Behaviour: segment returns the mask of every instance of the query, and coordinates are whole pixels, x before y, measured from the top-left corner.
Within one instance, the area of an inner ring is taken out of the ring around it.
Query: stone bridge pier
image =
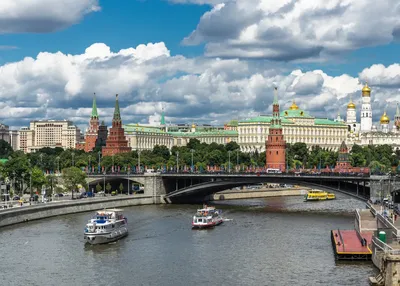
[[[386,198],[391,194],[395,194],[396,197],[396,191],[398,191],[397,197],[394,201],[398,203],[400,202],[400,180],[398,180],[394,179],[389,176],[381,176],[371,175],[370,186],[370,197],[373,201],[377,200],[381,201],[385,198]]]

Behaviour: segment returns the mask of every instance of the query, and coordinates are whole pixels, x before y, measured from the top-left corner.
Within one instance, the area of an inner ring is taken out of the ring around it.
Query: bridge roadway
[[[101,174],[89,176],[90,184],[98,183],[105,181],[122,179],[137,182],[145,186],[145,193],[164,196],[167,201],[179,201],[191,199],[202,200],[210,195],[220,191],[246,185],[264,182],[294,184],[312,188],[324,187],[325,190],[340,192],[365,201],[370,198],[370,183],[378,184],[382,180],[381,176],[357,175],[341,175],[337,174],[325,175],[303,175],[287,174],[243,173],[156,173],[134,174],[119,173],[117,174]]]

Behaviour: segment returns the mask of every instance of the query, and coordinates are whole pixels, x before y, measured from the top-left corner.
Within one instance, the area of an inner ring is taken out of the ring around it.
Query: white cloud
[[[101,10],[97,0],[65,0],[61,1],[47,0],[0,0],[0,33],[23,33],[27,32],[38,33],[43,33],[52,32],[69,26],[78,22],[87,14]]]
[[[238,0],[234,1],[227,1],[222,5],[216,5],[202,16],[197,27],[182,43],[189,45],[195,45],[206,42],[206,55],[224,57],[262,58],[285,61],[298,60],[325,60],[346,52],[363,47],[375,46],[389,43],[400,35],[400,2],[396,0],[383,0],[373,3],[369,0],[289,0],[281,1],[259,0],[250,1],[246,0]],[[376,15],[386,15],[381,17]]]
[[[282,66],[262,64],[253,61],[198,58],[186,58],[182,56],[172,56],[164,43],[160,42],[114,51],[104,43],[96,43],[87,48],[84,53],[76,55],[42,52],[35,58],[28,58],[0,66],[0,121],[12,126],[27,126],[30,120],[39,119],[71,119],[84,131],[87,126],[91,109],[92,94],[96,91],[100,118],[110,125],[113,112],[115,93],[119,94],[123,123],[145,122],[150,116],[152,120],[160,114],[164,105],[167,122],[210,122],[222,124],[233,118],[245,118],[252,115],[270,113],[274,87],[278,86],[279,100],[283,108],[288,108],[294,98],[300,107],[315,116],[334,118],[339,110],[344,116],[350,94],[360,109],[362,81],[366,77],[374,77],[371,83],[372,91],[374,121],[377,120],[387,105],[389,114],[393,114],[395,106],[388,101],[400,100],[400,92],[393,93],[394,81],[399,65],[377,68],[373,66],[360,73],[361,82],[358,78],[344,74],[339,76],[330,76],[321,70],[307,71],[282,69]]]
[[[381,64],[375,64],[370,67],[365,69],[361,72],[359,76],[363,81],[367,81],[370,84],[382,87],[387,87],[400,88],[400,65],[396,63],[391,65],[387,67]]]

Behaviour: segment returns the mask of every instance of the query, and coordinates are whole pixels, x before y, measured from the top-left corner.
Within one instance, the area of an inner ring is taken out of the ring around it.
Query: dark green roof
[[[207,135],[210,136],[238,136],[238,132],[234,130],[218,130],[220,131],[215,130],[215,131],[194,132],[167,132],[170,134],[174,136],[190,137],[207,136]]]
[[[94,95],[92,107],[92,112],[91,117],[99,118],[98,117],[97,107],[96,100],[96,95],[94,92]]]
[[[260,116],[255,117],[240,121],[238,122],[243,123],[253,123],[257,122],[270,123],[273,117],[271,116],[260,115]],[[291,124],[293,124],[293,122],[283,117],[284,118],[281,118],[282,123]]]
[[[281,112],[280,116],[282,117],[295,118],[314,118],[305,111],[300,109],[295,110],[291,110],[289,109],[290,110],[285,110]]]
[[[326,119],[320,118],[316,118],[312,117],[307,114],[303,115],[305,116],[299,116],[300,117],[308,118],[310,119],[314,119],[314,124],[317,125],[323,125],[342,126],[346,126],[346,124],[338,122],[325,118]],[[255,123],[259,122],[266,123],[270,123],[273,117],[271,116],[265,116],[261,115],[261,116],[254,117],[246,120],[238,121],[241,123]],[[281,117],[282,124],[296,124],[288,118],[298,117],[297,116],[285,116]],[[288,110],[291,111],[302,111],[300,110]],[[295,114],[297,113],[293,113],[291,114]]]
[[[118,99],[118,94],[116,94],[115,110],[114,111],[113,120],[119,121],[121,120],[120,111]]]

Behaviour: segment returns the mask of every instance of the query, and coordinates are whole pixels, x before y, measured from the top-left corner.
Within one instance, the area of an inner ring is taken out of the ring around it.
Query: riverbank
[[[110,197],[102,198],[98,198],[55,202],[48,203],[44,203],[32,206],[16,207],[0,211],[0,227],[36,220],[62,215],[93,211],[106,208],[124,207],[140,205],[145,205],[154,204],[155,199],[154,196],[142,195],[137,195],[133,196]]]
[[[212,200],[216,201],[221,200],[229,200],[246,199],[250,199],[270,197],[296,196],[304,196],[312,188],[300,187],[296,187],[292,188],[270,188],[252,189],[232,190],[228,190],[217,193],[212,196]]]

